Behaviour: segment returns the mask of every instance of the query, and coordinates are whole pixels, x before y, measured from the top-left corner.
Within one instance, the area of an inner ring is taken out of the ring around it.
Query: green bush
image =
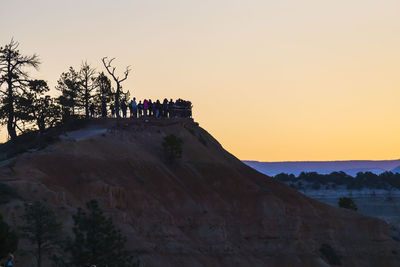
[[[339,199],[338,203],[339,207],[348,209],[352,210],[357,211],[358,207],[357,206],[353,200],[352,198],[344,197],[343,197]]]
[[[166,157],[169,162],[173,162],[177,159],[182,157],[182,150],[183,141],[178,137],[172,134],[165,136],[162,143],[163,150]]]
[[[335,250],[328,244],[322,244],[319,250],[322,255],[326,258],[327,262],[331,265],[341,265],[341,261]]]

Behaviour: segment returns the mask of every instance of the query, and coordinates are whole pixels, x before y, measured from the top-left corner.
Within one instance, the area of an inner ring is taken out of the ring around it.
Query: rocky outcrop
[[[65,139],[40,151],[19,155],[12,169],[4,166],[0,171],[0,180],[16,187],[26,200],[39,200],[46,201],[55,208],[67,227],[71,226],[70,214],[91,199],[98,199],[103,209],[112,217],[129,239],[128,245],[147,266],[329,266],[326,258],[318,251],[322,244],[329,244],[341,258],[342,266],[400,266],[400,245],[391,238],[387,224],[380,220],[364,216],[351,211],[340,210],[311,199],[284,185],[248,167],[223,149],[215,139],[190,119],[138,121],[124,120],[118,124],[111,120],[92,126],[108,129],[106,133],[90,136],[79,140]],[[163,160],[162,138],[171,133],[180,137],[184,142],[182,159],[172,165]]]

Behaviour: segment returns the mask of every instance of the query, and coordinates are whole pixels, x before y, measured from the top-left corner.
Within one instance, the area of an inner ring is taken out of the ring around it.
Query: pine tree
[[[105,101],[104,102],[108,103],[112,101],[114,97],[114,92],[111,85],[111,80],[103,73],[105,72],[100,72],[96,78],[96,82],[97,86],[96,85],[97,92],[96,96],[98,97],[100,103],[101,102]]]
[[[18,238],[15,232],[11,230],[7,223],[3,221],[3,219],[1,215],[0,216],[0,259],[3,259],[8,256],[9,253],[12,253],[17,250],[18,244]]]
[[[96,105],[97,113],[102,114],[102,118],[107,116],[107,104],[109,104],[114,98],[114,91],[111,85],[111,80],[103,73],[105,72],[100,72],[96,78],[96,92],[94,101],[95,103],[99,103],[99,105]]]
[[[176,136],[172,134],[171,134],[164,137],[163,140],[162,144],[163,150],[167,160],[171,163],[172,163],[177,159],[182,157],[183,145],[183,140]]]
[[[81,87],[79,91],[79,99],[80,105],[84,108],[85,112],[85,118],[88,119],[89,117],[89,108],[90,102],[94,96],[93,93],[96,88],[96,83],[95,76],[96,72],[94,68],[92,68],[87,62],[83,62],[85,63],[82,63],[81,68],[79,72],[80,81],[80,85]]]
[[[52,127],[61,120],[61,114],[60,107],[55,103],[55,99],[49,95],[45,95],[49,90],[47,83],[43,80],[31,80],[28,82],[28,86],[24,93],[17,99],[16,111],[21,120],[25,122],[35,122],[37,127],[41,133],[44,132],[47,127]]]
[[[44,205],[39,202],[36,202],[31,205],[25,205],[25,211],[22,217],[24,225],[20,227],[23,237],[27,238],[33,246],[31,253],[36,257],[38,267],[42,267],[42,261],[44,253],[49,253],[57,250],[62,227],[61,223],[57,221],[56,215],[52,209]]]
[[[11,42],[3,47],[0,47],[0,89],[5,89],[0,91],[1,96],[0,109],[0,117],[2,124],[7,124],[7,130],[12,141],[18,136],[16,130],[19,119],[17,116],[15,108],[16,100],[22,93],[27,84],[28,79],[29,81],[29,76],[26,70],[26,67],[32,67],[36,69],[38,68],[40,63],[37,55],[27,56],[22,55],[18,49],[19,43],[11,39]]]
[[[61,105],[63,121],[65,122],[76,116],[78,112],[78,97],[80,88],[80,84],[79,73],[72,68],[74,67],[70,67],[68,71],[61,74],[56,87],[57,90],[61,91],[61,95],[58,99],[59,104]]]
[[[74,239],[69,241],[69,244],[67,250],[71,255],[71,265],[81,267],[95,265],[99,267],[112,266],[117,266],[121,267],[130,266],[138,266],[138,264],[134,264],[130,253],[124,249],[126,238],[122,235],[120,231],[116,229],[112,222],[111,218],[106,218],[98,205],[97,201],[93,200],[87,203],[87,213],[80,208],[73,217],[74,223],[73,231],[74,235]]]

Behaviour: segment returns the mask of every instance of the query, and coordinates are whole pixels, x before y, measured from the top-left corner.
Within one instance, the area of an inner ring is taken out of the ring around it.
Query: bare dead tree
[[[108,59],[108,57],[104,57],[103,56],[102,61],[107,71],[112,77],[116,84],[115,102],[115,106],[117,117],[118,118],[120,117],[119,113],[120,105],[121,85],[122,82],[126,80],[131,70],[129,65],[126,68],[123,78],[121,78],[115,73],[116,69],[116,67],[111,66],[112,61],[116,58]]]

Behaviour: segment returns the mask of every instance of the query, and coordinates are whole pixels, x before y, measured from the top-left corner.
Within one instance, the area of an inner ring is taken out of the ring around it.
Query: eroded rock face
[[[259,173],[242,163],[223,149],[215,139],[189,119],[177,120],[162,120],[147,122],[124,120],[117,128],[114,121],[103,122],[100,126],[111,129],[106,133],[75,142],[66,140],[40,151],[19,156],[12,171],[5,167],[0,172],[0,179],[16,187],[27,200],[45,200],[56,209],[67,228],[72,226],[70,214],[91,199],[98,199],[102,207],[127,236],[129,248],[135,251],[145,266],[329,266],[319,250],[322,244],[328,244],[340,255],[343,266],[400,266],[400,244],[392,240],[388,227],[383,221],[360,215],[351,211],[337,209],[308,198],[292,189]],[[164,136],[172,133],[183,139],[183,158],[174,164],[164,162],[161,143]]]

